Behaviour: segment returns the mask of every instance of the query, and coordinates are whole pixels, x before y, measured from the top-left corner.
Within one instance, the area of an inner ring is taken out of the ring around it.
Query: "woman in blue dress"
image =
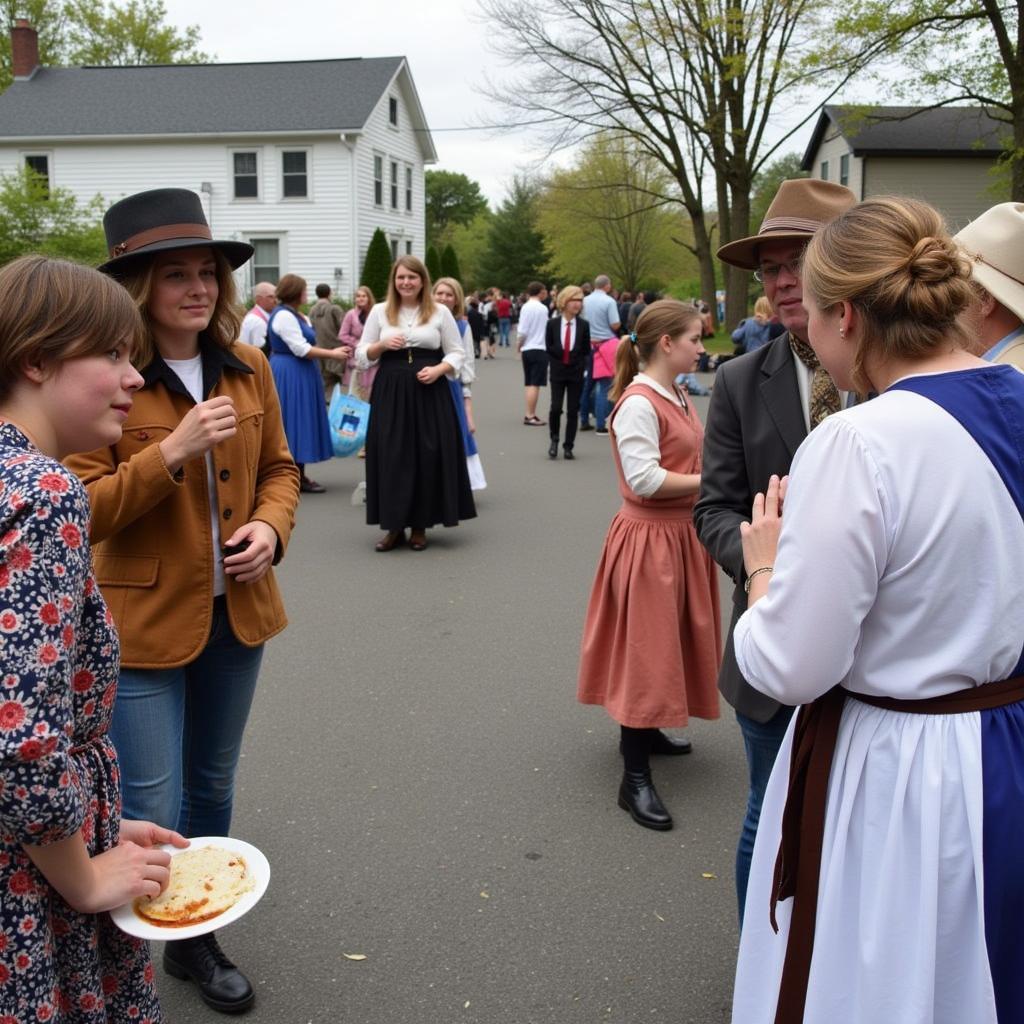
[[[306,302],[307,282],[296,274],[285,274],[275,290],[279,305],[270,314],[267,331],[271,354],[270,362],[279,397],[284,427],[291,453],[301,473],[300,490],[307,493],[323,493],[326,488],[306,476],[305,465],[330,459],[333,453],[320,373],[313,360],[318,358],[347,359],[352,351],[347,345],[328,349],[317,346],[314,329],[297,308]]]

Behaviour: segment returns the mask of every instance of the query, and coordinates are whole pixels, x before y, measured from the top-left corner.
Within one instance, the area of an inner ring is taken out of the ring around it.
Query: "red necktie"
[[[563,356],[563,364],[568,365],[570,361],[571,339],[571,322],[567,322],[566,325],[565,332]]]

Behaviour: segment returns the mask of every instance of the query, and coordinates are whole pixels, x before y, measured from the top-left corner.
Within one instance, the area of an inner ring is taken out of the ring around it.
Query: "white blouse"
[[[615,413],[614,434],[624,477],[628,486],[639,497],[648,498],[654,495],[664,483],[669,472],[661,467],[660,436],[658,417],[650,400],[641,395],[629,395]],[[685,407],[683,398],[678,392],[672,393],[645,373],[638,373],[631,383],[645,384],[680,407]]]
[[[451,313],[446,307],[438,305],[428,323],[422,324],[415,321],[410,325],[402,321],[405,312],[399,312],[399,325],[387,323],[384,303],[377,303],[368,314],[356,353],[357,368],[364,370],[376,365],[380,360],[371,360],[367,353],[369,345],[381,341],[385,341],[400,335],[405,337],[405,348],[440,349],[444,352],[442,360],[456,372],[460,371],[465,361],[465,352],[458,328]]]
[[[459,379],[463,386],[464,397],[471,397],[470,385],[476,380],[474,346],[471,327],[466,323],[465,329],[461,336],[461,342],[465,358],[459,374]],[[458,331],[458,323],[455,327]]]
[[[1021,619],[1005,610],[1024,606],[1024,523],[996,469],[964,428],[932,401],[908,391],[892,391],[860,406],[832,415],[807,436],[793,462],[775,568],[767,594],[739,619],[733,636],[739,669],[753,687],[790,706],[810,702],[838,683],[856,692],[922,699],[1008,676],[1021,653]]]
[[[288,347],[297,358],[306,358],[309,351],[313,346],[305,340],[295,316],[288,309],[284,309],[282,312],[273,317],[272,329]]]

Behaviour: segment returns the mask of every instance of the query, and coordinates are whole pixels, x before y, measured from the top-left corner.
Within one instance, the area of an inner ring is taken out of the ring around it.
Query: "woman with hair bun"
[[[1024,915],[1024,655],[1024,460],[1024,376],[1012,366],[988,364],[966,352],[961,316],[971,301],[970,271],[934,208],[909,199],[881,198],[863,202],[820,230],[806,252],[802,273],[811,345],[840,388],[877,393],[878,398],[831,416],[808,436],[796,454],[788,484],[774,477],[742,528],[750,605],[735,629],[736,661],[749,684],[784,704],[803,705],[790,724],[764,799],[746,901],[733,1008],[736,1024],[879,1021],[992,1024],[1024,1020],[1019,924]]]
[[[685,727],[690,717],[718,718],[717,676],[721,652],[717,570],[696,536],[691,513],[699,490],[703,429],[691,402],[674,381],[679,374],[692,372],[702,351],[700,312],[675,300],[660,300],[648,305],[637,321],[636,331],[619,347],[612,396],[616,404],[608,420],[623,504],[609,528],[593,585],[583,635],[578,687],[579,702],[601,705],[620,726],[620,747],[625,765],[617,802],[641,826],[657,830],[671,829],[673,822],[652,784],[650,754],[686,754],[690,742],[669,737],[659,727]]]

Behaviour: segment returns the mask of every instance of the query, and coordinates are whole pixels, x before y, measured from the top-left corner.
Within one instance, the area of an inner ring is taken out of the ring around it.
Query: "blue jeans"
[[[593,371],[593,350],[586,357],[583,385],[580,400],[579,415],[581,425],[589,423],[590,415],[595,411]]]
[[[171,669],[125,669],[121,671],[110,734],[118,753],[122,777],[123,813],[126,818],[149,820],[191,836],[223,836],[229,833],[233,803],[234,779],[244,731],[256,685],[264,647],[247,648],[234,637],[228,621],[224,598],[215,600],[211,634],[203,651],[191,664]]]
[[[740,925],[742,929],[745,902],[753,850],[764,796],[770,775],[794,709],[789,707],[783,707],[767,722],[761,724],[736,711],[736,718],[742,732],[749,772],[749,790],[747,808],[738,845],[736,861],[736,883]]]
[[[611,409],[611,404],[608,398],[609,391],[613,382],[613,378],[602,378],[593,380],[596,427],[597,431],[606,429],[606,418]]]
[[[502,347],[510,347],[509,335],[511,322],[510,318],[499,318],[498,322],[499,332],[499,345]]]

